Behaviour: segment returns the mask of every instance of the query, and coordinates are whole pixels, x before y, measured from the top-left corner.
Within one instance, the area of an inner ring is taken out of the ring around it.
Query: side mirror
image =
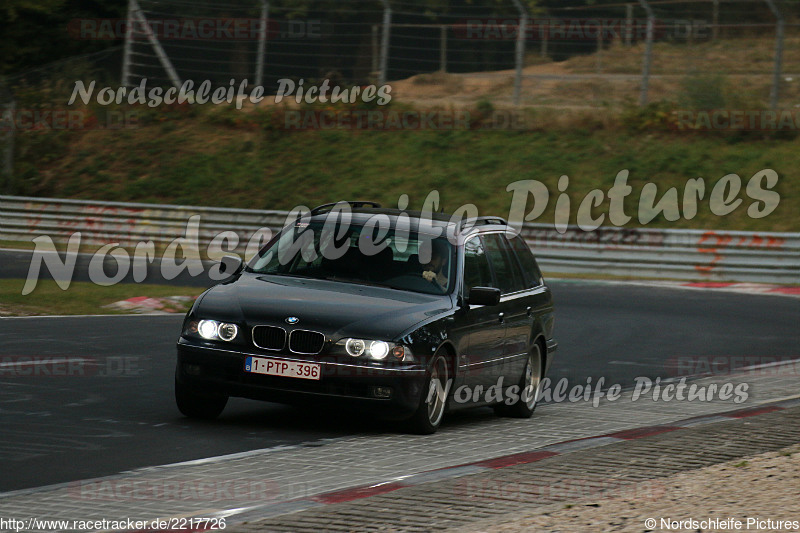
[[[226,255],[221,258],[219,269],[219,273],[227,277],[232,276],[239,273],[243,268],[243,264],[242,260],[238,256],[230,255]]]
[[[501,289],[489,287],[474,287],[470,289],[468,297],[466,299],[466,303],[470,305],[476,305],[495,306],[499,304],[501,295]]]

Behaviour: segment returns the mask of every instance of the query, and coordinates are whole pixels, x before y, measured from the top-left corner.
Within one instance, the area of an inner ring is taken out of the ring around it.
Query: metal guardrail
[[[692,280],[798,284],[800,280],[800,233],[791,233],[702,230],[686,230],[602,227],[591,233],[584,232],[577,228],[570,228],[563,234],[559,234],[552,226],[526,225],[521,232],[535,253],[544,271],[560,273],[588,273],[621,276]]]
[[[778,233],[602,227],[589,233],[572,226],[560,234],[550,224],[525,224],[521,233],[533,250],[543,270],[551,274],[598,274],[647,278],[800,284],[800,233]],[[208,247],[214,240],[219,246],[222,232],[235,240],[226,242],[239,253],[253,253],[255,246],[247,244],[265,238],[265,229],[276,232],[285,224],[289,212],[184,206],[0,196],[0,240],[29,241],[40,235],[50,236],[54,242],[65,242],[76,232],[80,232],[82,244],[104,244],[114,242],[126,247],[149,241],[165,246],[179,237],[195,238],[201,247]]]

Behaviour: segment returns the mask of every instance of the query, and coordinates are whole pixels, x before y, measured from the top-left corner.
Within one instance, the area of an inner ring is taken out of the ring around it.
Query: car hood
[[[438,296],[364,285],[313,279],[243,273],[236,281],[215,286],[206,292],[195,311],[197,317],[238,322],[246,326],[261,324],[279,325],[286,328],[309,329],[322,332],[331,337],[353,336],[391,340],[415,324],[450,310],[453,305],[449,296]],[[287,317],[298,317],[299,323],[287,325]]]

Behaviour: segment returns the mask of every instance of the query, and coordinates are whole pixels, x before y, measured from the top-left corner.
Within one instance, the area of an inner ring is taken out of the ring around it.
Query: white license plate
[[[321,376],[321,365],[313,363],[304,363],[271,359],[259,357],[247,357],[245,361],[245,372],[277,376],[297,378],[301,379],[320,380]]]

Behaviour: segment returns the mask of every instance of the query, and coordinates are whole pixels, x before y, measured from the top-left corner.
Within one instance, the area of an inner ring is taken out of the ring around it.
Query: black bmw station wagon
[[[178,344],[175,392],[178,409],[188,417],[213,418],[221,414],[230,396],[287,403],[329,404],[333,401],[387,418],[405,421],[414,432],[434,433],[447,410],[491,405],[499,415],[530,417],[535,409],[539,384],[551,364],[555,351],[553,299],[527,244],[503,219],[495,217],[460,218],[381,208],[373,202],[343,202],[321,206],[289,223],[246,265],[233,256],[224,259],[220,268],[230,277],[202,294],[187,314]]]

